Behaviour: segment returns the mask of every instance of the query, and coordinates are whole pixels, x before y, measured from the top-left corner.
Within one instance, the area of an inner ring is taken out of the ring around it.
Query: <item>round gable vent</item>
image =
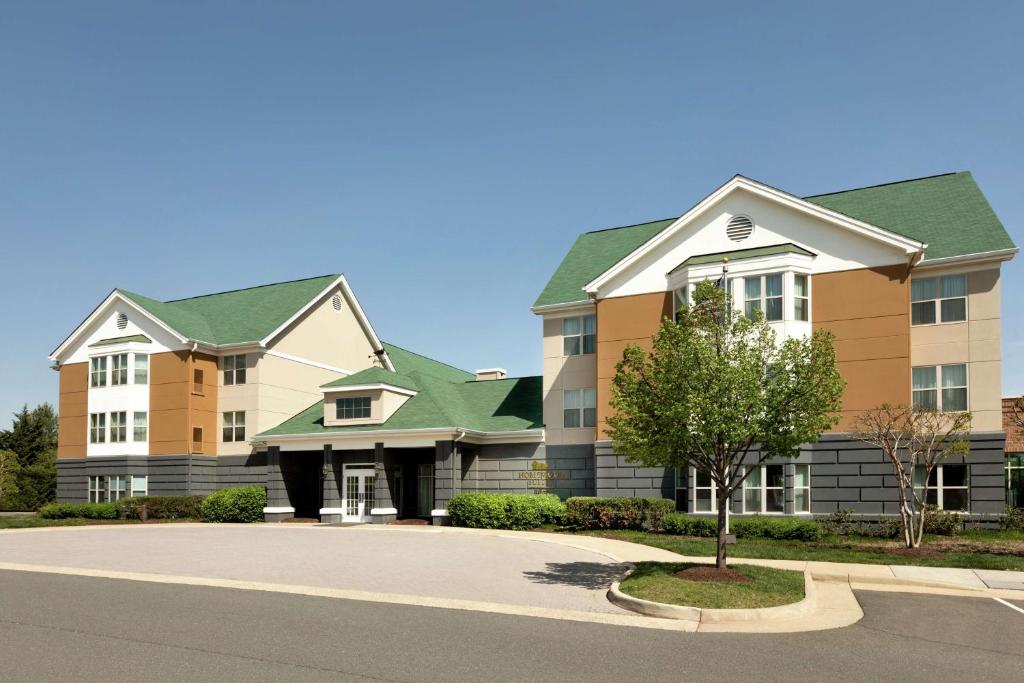
[[[119,330],[123,330],[126,329],[128,319],[126,313],[118,313],[116,317],[116,325]]]
[[[748,216],[740,215],[736,215],[731,218],[727,224],[726,230],[728,238],[735,242],[743,241],[751,235],[754,226],[753,222]]]
[[[342,309],[343,301],[342,303],[342,298],[339,294],[335,294],[332,298],[331,303],[335,311],[340,312]]]

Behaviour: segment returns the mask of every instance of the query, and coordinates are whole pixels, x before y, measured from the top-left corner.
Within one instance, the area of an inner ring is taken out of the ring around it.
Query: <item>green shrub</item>
[[[891,539],[901,536],[903,530],[901,518],[896,517],[883,517],[876,523],[862,523],[858,526],[857,533],[862,536]]]
[[[947,536],[953,536],[958,535],[963,528],[963,521],[961,516],[953,512],[941,510],[935,506],[929,505],[924,508],[924,533]]]
[[[264,521],[263,509],[267,503],[266,490],[261,486],[255,485],[243,487],[221,489],[209,495],[201,503],[201,518],[207,522],[239,522],[243,523]]]
[[[142,519],[142,507],[145,506],[147,519],[200,519],[203,496],[193,495],[191,496],[143,496],[124,499],[117,503],[122,517],[129,519]]]
[[[862,525],[853,519],[853,510],[848,508],[843,508],[831,513],[826,519],[821,522],[824,533],[842,536],[846,536],[860,532]]]
[[[642,498],[616,497],[599,498],[595,497],[574,497],[566,500],[566,523],[577,528],[590,529],[661,530],[663,518],[674,511],[675,504],[673,500]]]
[[[692,516],[682,513],[671,513],[664,516],[662,523],[663,529],[665,533],[684,536],[717,538],[717,518]]]
[[[505,494],[485,492],[481,493],[460,493],[452,497],[447,506],[452,525],[471,528],[510,529],[528,529],[535,528],[545,523],[560,523],[565,515],[565,505],[553,494]]]
[[[45,519],[61,519],[78,518],[102,520],[119,519],[119,510],[116,503],[55,503],[44,504],[38,511],[39,516]]]
[[[756,516],[735,518],[730,523],[730,531],[740,538],[764,538],[778,540],[816,541],[821,539],[823,532],[822,526],[816,521],[789,517],[764,517]]]
[[[1006,530],[1013,530],[1024,531],[1024,509],[1017,508],[1007,505],[1005,509],[1005,513],[1000,517],[1000,527]]]

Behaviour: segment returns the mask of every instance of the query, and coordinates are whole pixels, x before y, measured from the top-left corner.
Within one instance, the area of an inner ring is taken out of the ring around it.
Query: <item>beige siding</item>
[[[365,332],[354,314],[348,301],[343,299],[341,310],[336,312],[332,304],[333,293],[295,322],[281,337],[271,343],[269,348],[278,352],[314,361],[353,373],[371,366],[374,350]],[[339,289],[334,294],[341,294]]]
[[[543,413],[546,443],[553,445],[568,444],[591,443],[596,439],[596,430],[592,428],[563,429],[563,389],[596,388],[597,382],[597,355],[593,354],[567,357],[563,356],[562,317],[546,317],[543,322]]]
[[[1002,427],[1001,388],[1000,301],[999,266],[965,272],[955,268],[918,271],[913,277],[930,277],[964,273],[967,278],[968,303],[968,320],[964,322],[917,326],[911,326],[911,365],[924,366],[960,363],[968,364],[968,392],[969,408],[973,414],[973,430],[978,431],[999,431]]]

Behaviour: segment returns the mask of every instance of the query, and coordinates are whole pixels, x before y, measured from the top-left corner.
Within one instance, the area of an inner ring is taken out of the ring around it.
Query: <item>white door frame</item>
[[[368,522],[372,521],[370,513],[373,507],[372,489],[369,499],[366,498],[366,488],[367,479],[373,480],[375,476],[375,467],[373,463],[359,463],[357,464],[343,464],[342,491],[342,499],[343,521],[348,522]],[[356,477],[357,492],[349,492],[349,477]],[[350,495],[355,495],[355,499],[350,502]],[[358,499],[362,498],[361,505]]]

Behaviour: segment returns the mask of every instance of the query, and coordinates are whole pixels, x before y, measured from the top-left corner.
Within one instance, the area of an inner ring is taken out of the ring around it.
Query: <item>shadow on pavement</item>
[[[593,562],[567,562],[565,563],[547,563],[547,571],[530,571],[524,572],[524,576],[532,582],[545,584],[574,586],[590,589],[597,589],[608,588],[612,582],[621,578],[628,569],[625,565]]]

